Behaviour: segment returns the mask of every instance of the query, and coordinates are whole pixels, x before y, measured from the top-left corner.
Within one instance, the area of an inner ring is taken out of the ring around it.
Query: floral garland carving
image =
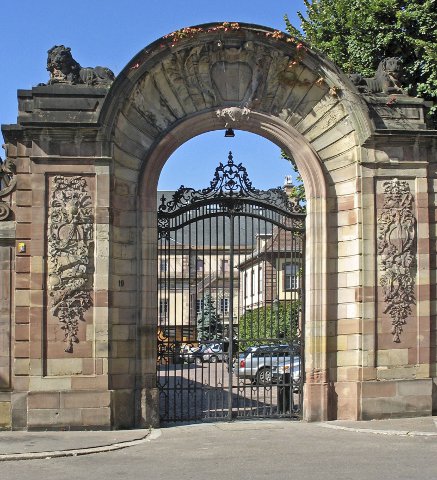
[[[382,209],[377,218],[378,232],[377,245],[380,261],[379,268],[381,273],[380,282],[383,292],[386,305],[384,312],[390,315],[392,322],[393,341],[399,344],[401,334],[408,318],[412,313],[412,307],[415,303],[414,286],[414,279],[416,231],[416,220],[413,214],[413,197],[407,182],[396,179],[383,182],[384,194],[384,203]]]
[[[92,305],[91,291],[93,284],[93,224],[94,220],[93,215],[92,201],[86,180],[81,176],[67,177],[58,175],[53,178],[49,206],[48,247],[48,284],[51,313],[59,319],[64,335],[64,340],[67,344],[66,353],[72,353],[74,344],[78,342],[79,320],[84,320],[84,314]]]

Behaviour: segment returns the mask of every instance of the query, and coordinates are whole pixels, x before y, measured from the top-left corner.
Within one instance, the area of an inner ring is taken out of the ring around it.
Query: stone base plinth
[[[135,404],[135,391],[128,389],[123,390],[117,390],[111,391],[111,401],[112,423],[112,428],[117,429],[121,429],[132,428],[136,426],[135,417],[135,413],[136,409]]]
[[[335,412],[332,417],[339,420],[359,420],[360,416],[359,408],[361,392],[361,382],[335,382],[331,392],[331,407]]]
[[[8,392],[0,392],[0,430],[91,430],[95,429],[102,430],[129,428],[135,427],[135,411],[134,392],[130,390],[120,390],[114,391],[103,390],[99,391],[47,391],[14,393]]]
[[[432,392],[432,409],[433,415],[437,415],[437,377],[434,377],[433,379]]]
[[[330,420],[328,405],[328,399],[329,385],[326,383],[309,383],[304,385],[304,396],[303,419],[308,422],[319,421],[325,421]]]
[[[401,380],[375,381],[362,382],[361,419],[363,420],[408,417],[432,415],[432,405],[433,401],[432,394],[433,380],[429,379]]]
[[[421,416],[427,416],[432,414],[432,405],[433,401],[432,390],[433,383],[432,379],[418,379],[414,380],[399,380],[352,382],[337,382],[334,386],[334,391],[337,410],[337,420],[364,420]]]
[[[12,426],[11,398],[11,392],[0,392],[0,430],[10,430]]]
[[[111,429],[112,425],[111,414],[111,392],[107,391],[55,391],[51,392],[29,392],[27,400],[28,409],[27,412],[27,426],[29,430],[51,429],[55,430],[60,429],[70,429],[74,430],[83,429]]]
[[[0,392],[0,430],[73,430],[112,429],[159,426],[159,414],[158,393],[156,388],[147,388],[135,395],[135,390],[89,391],[56,391],[20,393]],[[431,416],[436,409],[437,397],[437,379],[430,379],[321,383],[309,383],[304,386],[304,420],[308,422],[334,420],[364,420],[424,416]]]

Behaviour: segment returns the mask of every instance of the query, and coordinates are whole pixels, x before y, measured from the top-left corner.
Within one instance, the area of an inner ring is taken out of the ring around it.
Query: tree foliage
[[[252,310],[248,310],[240,317],[239,324],[239,337],[240,349],[243,350],[250,346],[259,345],[260,339],[264,339],[267,343],[270,340],[281,339],[285,343],[290,343],[296,337],[298,329],[301,302],[298,299],[286,302],[280,302],[276,305],[268,305]]]
[[[436,102],[437,96],[437,0],[305,0],[306,14],[298,13],[301,21],[305,39],[312,47],[320,50],[347,73],[359,73],[365,76],[373,76],[381,60],[386,57],[397,56],[402,58],[404,70],[402,84],[410,95],[417,96]],[[299,37],[299,32],[290,23],[286,16],[286,28],[291,35]],[[437,104],[431,109],[431,115],[435,123],[437,117]]]
[[[215,340],[223,338],[223,322],[219,314],[217,314],[213,299],[208,293],[203,299],[203,307],[197,318],[197,337],[199,342]]]

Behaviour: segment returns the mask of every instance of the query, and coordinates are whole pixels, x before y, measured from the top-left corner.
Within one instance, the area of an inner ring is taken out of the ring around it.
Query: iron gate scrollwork
[[[220,163],[208,188],[198,190],[182,186],[175,192],[163,192],[158,209],[158,325],[157,386],[159,391],[161,421],[180,421],[261,417],[289,417],[300,418],[302,409],[303,374],[304,260],[305,210],[299,203],[290,198],[282,188],[259,190],[253,187],[244,165],[234,163],[231,151],[227,163]]]

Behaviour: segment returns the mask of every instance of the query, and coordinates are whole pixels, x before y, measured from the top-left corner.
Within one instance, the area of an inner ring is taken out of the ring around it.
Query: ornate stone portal
[[[1,166],[0,250],[2,281],[12,293],[0,298],[0,426],[4,428],[115,428],[157,424],[158,403],[156,386],[157,324],[156,184],[161,168],[175,149],[194,136],[228,126],[265,136],[293,156],[303,178],[307,196],[304,417],[308,420],[381,418],[390,416],[429,415],[436,406],[436,304],[432,301],[436,287],[437,201],[436,135],[425,123],[426,103],[402,94],[396,78],[376,84],[369,79],[349,79],[327,60],[297,40],[267,28],[253,25],[218,23],[173,32],[138,53],[112,83],[110,70],[82,69],[65,46],[58,46],[49,51],[50,84],[19,91],[18,124],[1,126],[7,147],[6,162]],[[392,75],[391,63],[377,76]]]

